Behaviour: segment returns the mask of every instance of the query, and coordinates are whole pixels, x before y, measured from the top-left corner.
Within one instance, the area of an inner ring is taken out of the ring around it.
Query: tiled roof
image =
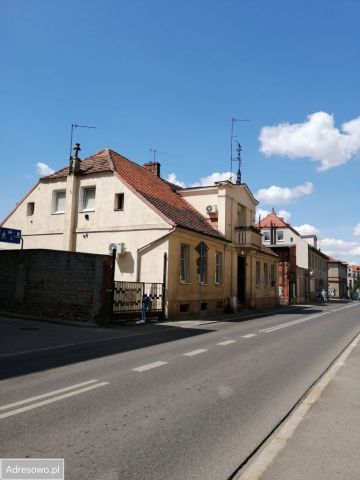
[[[272,250],[270,248],[263,245],[261,245],[261,249],[263,252],[273,256],[278,257],[278,255]]]
[[[214,229],[202,215],[176,192],[181,188],[164,180],[154,174],[147,169],[129,160],[112,150],[105,149],[81,161],[79,174],[84,175],[109,171],[115,172],[128,186],[134,190],[154,207],[174,225],[180,227],[215,237],[222,240],[226,239],[218,230]],[[68,172],[68,167],[63,169],[41,179],[41,181],[67,176]]]
[[[274,227],[281,228],[288,228],[298,235],[299,236],[300,236],[299,232],[295,230],[292,226],[279,217],[277,215],[275,212],[272,212],[269,214],[264,218],[259,221],[256,225],[259,229],[266,228],[271,228],[271,223]]]

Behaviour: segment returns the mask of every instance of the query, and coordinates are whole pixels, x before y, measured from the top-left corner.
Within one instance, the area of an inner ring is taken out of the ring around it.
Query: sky
[[[360,2],[356,0],[181,0],[1,0],[0,63],[2,70],[0,81],[0,143],[2,152],[0,218],[4,218],[41,176],[68,165],[71,124],[92,126],[96,129],[75,128],[73,140],[81,144],[81,159],[105,148],[110,148],[139,164],[152,160],[155,148],[163,177],[184,186],[205,185],[220,179],[228,179],[238,164],[230,162],[231,119],[246,120],[233,122],[234,149],[238,140],[242,147],[241,177],[259,201],[258,215],[262,217],[273,209],[302,234],[317,234],[321,251],[349,263],[360,264],[360,215],[359,192],[360,150]]]

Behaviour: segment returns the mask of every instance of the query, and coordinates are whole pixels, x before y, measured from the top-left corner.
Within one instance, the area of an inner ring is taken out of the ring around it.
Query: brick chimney
[[[161,166],[159,162],[150,162],[146,163],[142,166],[145,168],[156,175],[156,176],[160,177],[160,168]]]

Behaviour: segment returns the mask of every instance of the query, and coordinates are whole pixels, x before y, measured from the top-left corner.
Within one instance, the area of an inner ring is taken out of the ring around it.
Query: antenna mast
[[[153,148],[149,149],[149,152],[153,152],[153,163],[157,162],[156,161],[156,155],[157,153],[162,154],[168,155],[168,153],[166,152],[160,151],[159,152],[156,148],[152,149]]]
[[[231,172],[230,178],[230,182],[232,178],[233,169],[232,171],[233,162],[235,161],[239,161],[239,158],[233,158],[233,139],[237,136],[234,136],[234,123],[237,122],[248,122],[251,120],[247,119],[240,119],[233,117],[231,119],[231,128],[230,147],[230,174]]]
[[[71,124],[71,131],[70,146],[69,159],[71,162],[72,156],[72,148],[73,136],[73,132],[74,128],[81,128],[96,129],[96,127],[94,126],[79,125],[75,123],[73,124]]]

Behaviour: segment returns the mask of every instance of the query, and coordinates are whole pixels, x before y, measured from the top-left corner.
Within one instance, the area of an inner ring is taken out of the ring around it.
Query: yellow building
[[[208,187],[183,189],[161,178],[159,163],[150,163],[140,166],[108,148],[80,161],[77,148],[69,166],[41,179],[3,222],[2,226],[21,230],[25,249],[43,248],[102,254],[110,254],[114,247],[117,251],[115,280],[130,282],[166,282],[166,310],[169,317],[173,317],[202,312],[221,312],[228,305],[236,310],[241,304],[252,308],[278,304],[276,282],[277,256],[261,244],[261,235],[254,225],[256,202],[246,184],[235,185],[227,180]],[[20,247],[6,244],[7,249]]]

